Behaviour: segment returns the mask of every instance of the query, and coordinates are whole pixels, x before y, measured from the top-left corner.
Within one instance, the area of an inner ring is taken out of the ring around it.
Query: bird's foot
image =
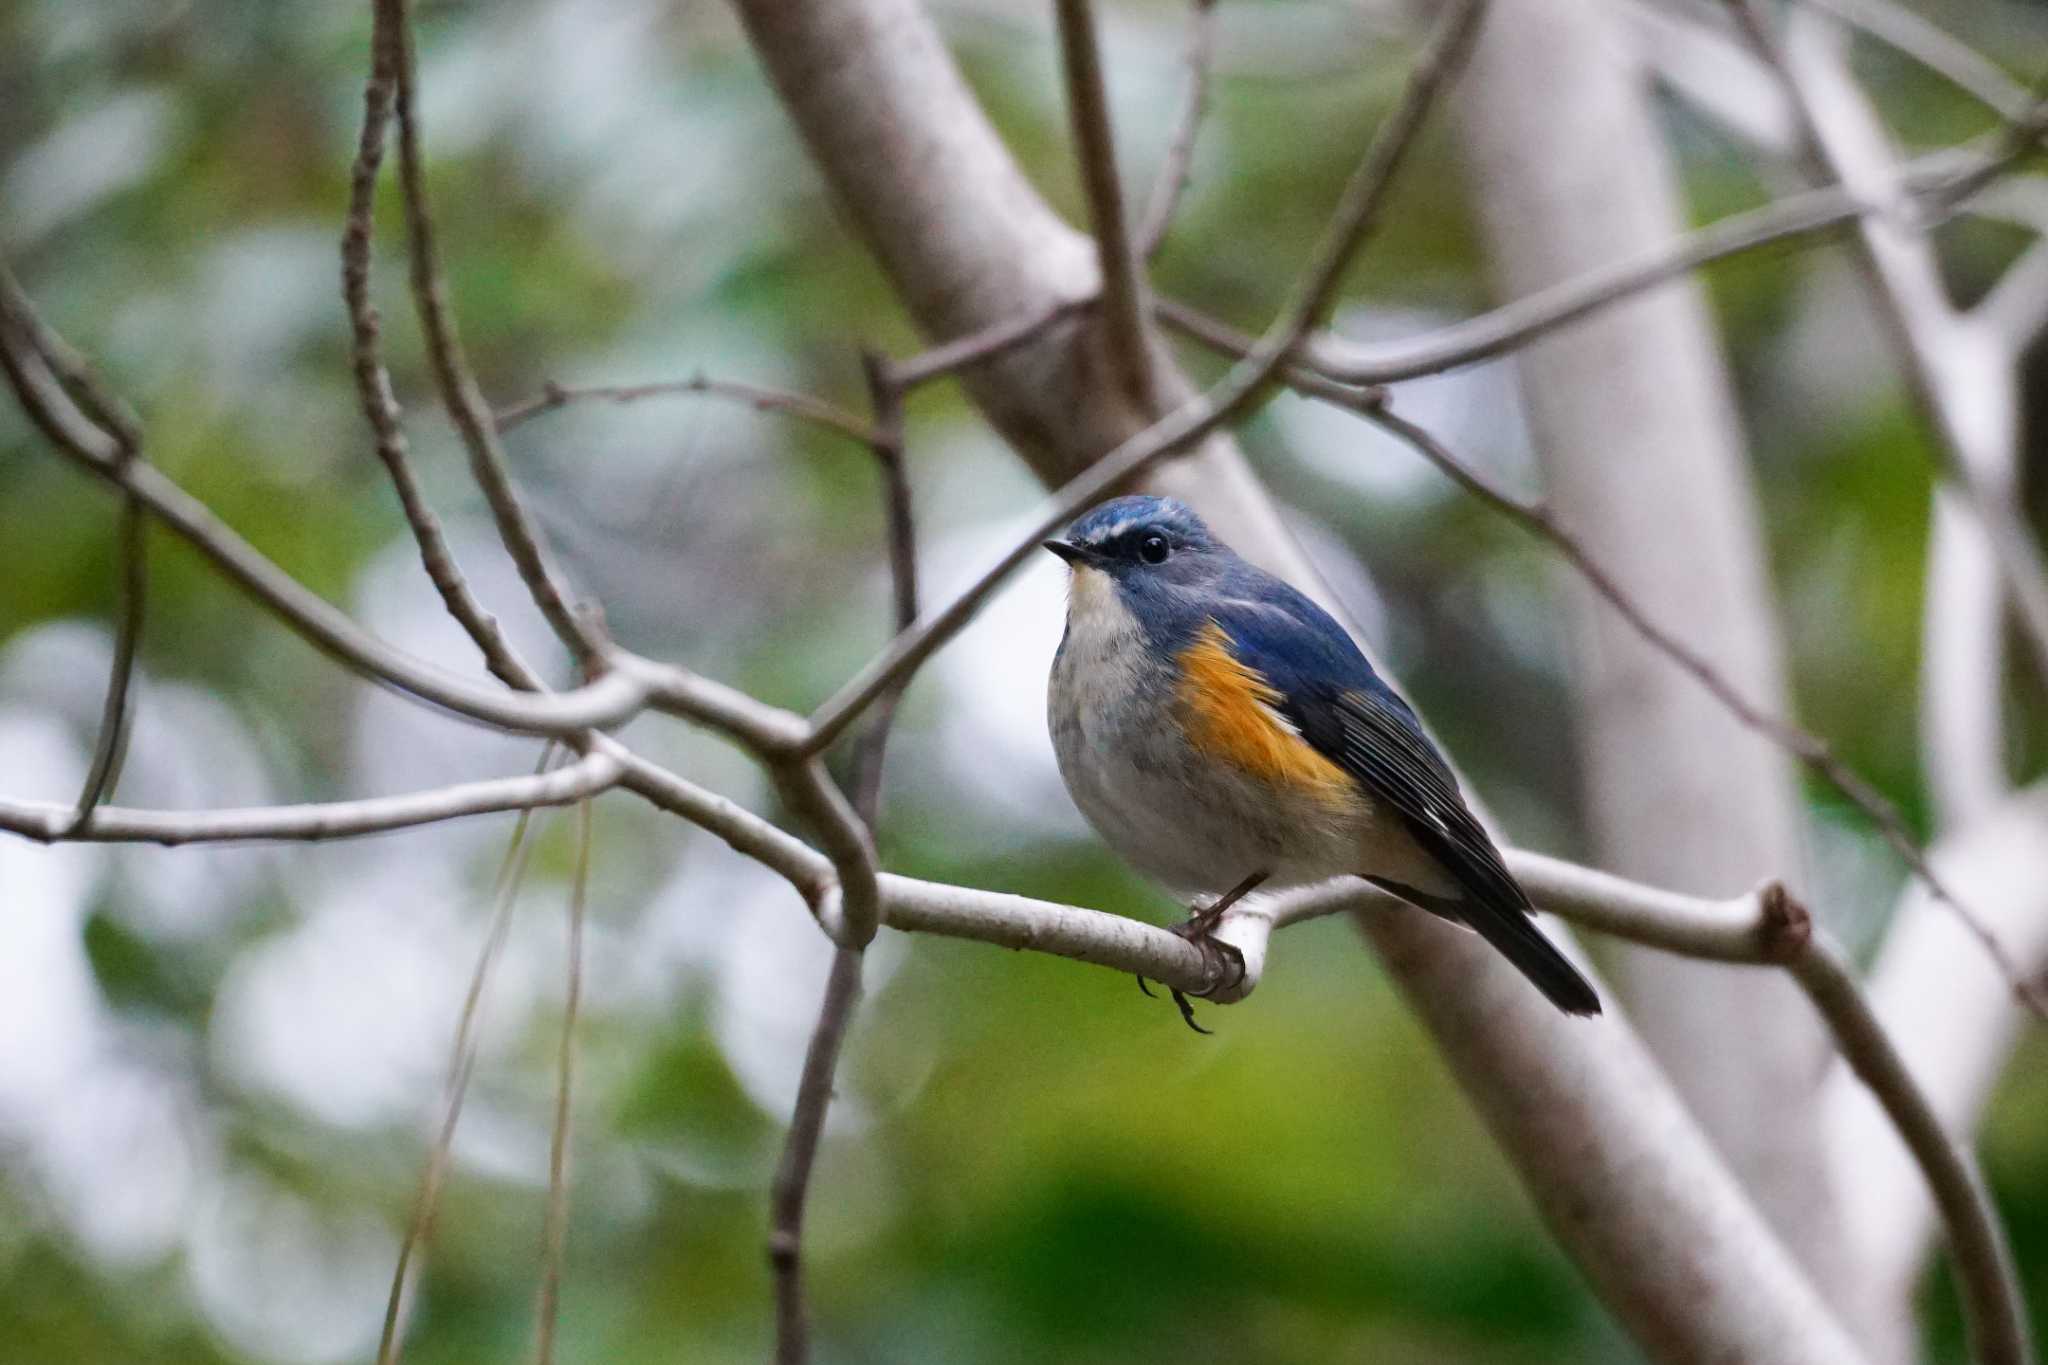
[[[1233,986],[1242,981],[1246,972],[1245,958],[1241,950],[1234,945],[1215,937],[1212,932],[1221,919],[1220,910],[1229,908],[1224,904],[1196,914],[1181,924],[1169,926],[1167,931],[1188,941],[1202,952],[1207,969],[1205,973],[1210,983],[1199,995],[1205,996],[1215,990]],[[1212,1033],[1196,1021],[1188,993],[1173,988],[1170,994],[1184,1021],[1193,1031],[1206,1035]],[[1138,982],[1147,995],[1152,994],[1141,976]]]
[[[1203,952],[1209,986],[1197,993],[1204,996],[1216,990],[1234,987],[1245,979],[1247,968],[1242,951],[1236,946],[1213,936],[1226,913],[1242,898],[1266,880],[1268,874],[1262,870],[1249,876],[1207,907],[1190,906],[1190,919],[1178,925],[1168,926],[1169,932],[1185,939]],[[1211,1033],[1196,1022],[1187,993],[1176,989],[1170,993],[1186,1024],[1197,1033]],[[1136,978],[1141,990],[1150,998],[1152,993],[1144,976]]]

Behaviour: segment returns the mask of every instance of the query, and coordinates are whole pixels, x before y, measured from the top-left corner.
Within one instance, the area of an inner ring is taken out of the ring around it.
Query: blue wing
[[[1406,887],[1386,886],[1418,905],[1469,924],[1507,957],[1560,1008],[1573,1013],[1599,1013],[1599,998],[1586,980],[1530,922],[1531,904],[1485,831],[1464,803],[1454,775],[1406,703],[1383,682],[1347,634],[1324,610],[1282,581],[1260,573],[1243,595],[1228,594],[1211,614],[1231,639],[1234,656],[1259,672],[1282,697],[1280,710],[1309,744],[1355,777],[1372,796],[1398,813],[1410,834],[1464,890],[1465,898],[1449,904]]]

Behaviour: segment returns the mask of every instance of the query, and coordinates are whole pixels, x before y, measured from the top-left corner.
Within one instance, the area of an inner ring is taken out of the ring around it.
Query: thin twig
[[[1214,58],[1216,0],[1192,0],[1183,63],[1187,70],[1182,102],[1170,141],[1155,180],[1138,238],[1143,259],[1151,260],[1163,246],[1190,180],[1194,147],[1205,111]]]
[[[1297,359],[1329,378],[1348,384],[1384,384],[1438,373],[1494,357],[1706,265],[1777,244],[1807,244],[1828,240],[1846,226],[1893,211],[1897,205],[1834,187],[1804,191],[1715,222],[1643,254],[1586,272],[1477,316],[1412,338],[1368,345],[1321,331],[1304,342]],[[1900,188],[1915,204],[1956,206],[1956,187],[1971,181],[1996,158],[1961,147],[1930,154],[1907,167]],[[1154,296],[1153,307],[1161,321],[1209,345],[1208,330],[1217,324],[1184,304]]]
[[[378,1365],[397,1365],[403,1350],[398,1330],[411,1259],[432,1224],[449,1160],[453,1138],[479,1052],[475,1023],[494,967],[509,934],[512,912],[527,863],[532,812],[520,811],[495,880],[493,915],[459,1014],[444,1093],[444,1112],[416,1193],[413,1212],[399,1250],[381,1330],[377,1358]],[[545,772],[556,748],[552,742],[544,747],[537,773]]]
[[[51,415],[39,415],[30,372],[39,367],[49,378],[49,386],[71,402],[103,433],[110,461],[125,471],[141,458],[141,432],[133,411],[101,378],[89,361],[43,321],[4,260],[0,260],[0,353],[0,359],[29,414],[62,448],[71,443]],[[116,634],[101,717],[86,777],[74,806],[73,829],[85,829],[99,803],[115,787],[128,742],[129,696],[147,602],[147,525],[143,507],[132,493],[124,498],[117,531]]]
[[[1921,15],[1889,0],[1800,0],[1860,30],[1935,73],[2008,121],[2021,118],[2031,103],[2029,92],[1994,62]]]
[[[73,834],[91,824],[98,804],[114,790],[128,743],[131,714],[129,699],[137,653],[144,623],[147,597],[147,517],[139,502],[132,495],[123,500],[118,531],[117,618],[112,662],[93,754],[84,785],[74,807]]]
[[[566,1253],[568,1206],[567,1162],[571,1127],[571,1104],[575,1056],[575,1030],[581,1002],[583,944],[593,840],[591,803],[587,799],[578,808],[578,850],[568,912],[565,995],[558,1058],[558,1079],[549,1162],[549,1192],[545,1224],[542,1278],[537,1301],[537,1365],[552,1365],[558,1322],[560,1289]]]
[[[401,65],[400,44],[380,39],[373,41],[371,73],[365,85],[363,121],[352,171],[341,246],[343,292],[351,329],[351,361],[359,402],[420,553],[422,565],[450,614],[476,643],[492,673],[515,689],[539,690],[539,678],[518,659],[495,619],[473,596],[447,542],[437,515],[427,503],[412,471],[402,415],[381,355],[381,319],[370,293],[375,197]]]
[[[836,926],[819,916],[837,946],[819,1015],[808,1049],[799,1093],[772,1190],[768,1248],[774,1283],[777,1365],[800,1365],[809,1358],[809,1329],[802,1274],[802,1225],[811,1172],[830,1100],[838,1055],[859,993],[859,976],[865,943],[858,912],[850,910],[843,895]],[[874,412],[873,452],[882,473],[895,629],[905,629],[917,616],[916,545],[911,493],[905,468],[902,394],[881,355],[863,351],[862,364]],[[878,820],[882,774],[888,734],[901,693],[900,685],[878,698],[867,728],[856,742],[850,767],[851,809],[860,829],[850,830],[826,813],[828,842],[835,823],[842,841],[864,829],[866,845],[855,839],[836,860],[843,885],[848,857],[864,869],[863,880],[873,880],[874,911],[868,937],[882,920],[881,891],[872,867],[872,841]],[[813,759],[811,808],[829,804],[832,793],[817,778]]]
[[[526,733],[570,735],[627,720],[647,705],[647,678],[663,672],[652,664],[631,676],[616,671],[579,688],[544,697],[516,695],[477,686],[377,639],[281,569],[200,502],[145,460],[122,461],[120,441],[85,415],[30,343],[9,308],[0,309],[0,366],[24,411],[61,453],[142,503],[157,520],[202,553],[222,574],[309,642],[362,675],[479,723]]]
[[[873,406],[877,438],[872,445],[882,476],[893,606],[892,633],[909,628],[918,616],[917,560],[912,495],[905,466],[902,393],[890,380],[886,362],[876,353],[864,352],[861,359]],[[848,794],[856,813],[872,832],[877,828],[883,767],[888,735],[903,691],[900,685],[876,700],[869,724],[856,743],[849,767]]]
[[[4,259],[0,259],[0,326],[10,326],[17,332],[21,344],[37,355],[69,397],[110,439],[120,459],[137,458],[142,448],[141,426],[132,408],[107,384],[94,365],[52,328],[45,324]]]
[[[1981,473],[1967,429],[1945,387],[1928,328],[1939,329],[1955,316],[1926,242],[1901,223],[1877,219],[1862,223],[1853,254],[1899,368],[1911,404],[1929,433],[1936,465],[1976,513],[2040,667],[2048,673],[2048,562],[2014,500]],[[1756,55],[1781,81],[1796,117],[1806,173],[1817,183],[1839,183],[1853,192],[1873,186],[1892,194],[1898,176],[1882,125],[1854,82],[1841,49],[1844,34],[1835,20],[1797,9],[1790,20],[1796,40],[1781,47],[1746,0],[1724,0]],[[2048,128],[2048,99],[2037,99],[1995,137],[1993,151],[1934,196],[1935,213],[1947,213],[2025,159]]]
[[[499,409],[493,418],[499,432],[508,432],[538,416],[579,402],[602,401],[623,404],[654,398],[683,395],[714,396],[748,404],[759,411],[778,414],[831,430],[863,444],[874,445],[879,434],[864,420],[822,400],[807,395],[697,374],[682,380],[633,385],[593,386],[565,386],[549,381],[541,393]]]
[[[1157,401],[1142,267],[1128,232],[1102,66],[1089,0],[1054,0],[1069,112],[1099,262],[1102,314],[1114,382],[1128,400],[1149,417],[1156,411]]]
[[[650,705],[722,730],[766,756],[799,750],[809,736],[802,718],[683,669],[607,648],[599,677],[577,688],[537,695],[482,688],[380,641],[281,569],[197,500],[145,461],[121,462],[115,440],[86,419],[4,313],[0,315],[0,365],[27,413],[58,449],[96,475],[138,498],[160,521],[212,561],[216,568],[309,642],[366,677],[479,723],[517,732],[564,737],[584,748],[592,732],[627,720]]]
[[[604,641],[571,606],[558,580],[542,533],[528,511],[513,481],[491,414],[464,355],[439,257],[427,190],[416,96],[415,63],[408,0],[375,0],[373,38],[379,65],[388,63],[395,74],[393,109],[398,123],[399,178],[408,229],[412,289],[431,367],[443,400],[469,454],[472,473],[491,510],[502,540],[537,607],[587,675],[594,670],[604,651]]]
[[[938,345],[912,358],[888,364],[888,376],[893,387],[906,394],[922,385],[999,356],[1032,340],[1050,325],[1094,304],[1092,297],[1058,301],[1036,311]]]
[[[1549,544],[1638,634],[1708,691],[1736,721],[1771,741],[1840,793],[1870,819],[1889,846],[1978,939],[2023,1005],[2048,1020],[2048,999],[1996,937],[1950,890],[1931,865],[1894,804],[1818,736],[1752,702],[1707,659],[1647,615],[1640,605],[1547,510],[1507,494],[1449,451],[1431,433],[1376,403],[1350,404],[1339,394],[1303,390],[1346,406],[1399,437],[1466,490]]]
[[[1483,10],[1483,0],[1462,0],[1447,10],[1412,70],[1398,106],[1379,128],[1365,156],[1344,189],[1338,207],[1309,265],[1257,347],[1204,396],[1181,406],[1127,440],[1058,490],[1033,520],[1031,531],[945,608],[904,632],[814,714],[806,750],[816,752],[836,738],[862,711],[964,627],[998,585],[1049,534],[1111,490],[1228,421],[1251,404],[1332,301],[1339,278],[1360,244],[1376,225],[1388,191],[1437,92],[1459,62]]]
[[[792,1120],[771,1189],[768,1253],[775,1284],[776,1324],[776,1365],[802,1365],[809,1359],[809,1326],[802,1280],[802,1228],[807,1191],[830,1100],[836,1066],[850,1020],[860,993],[861,949],[841,946],[835,950],[819,1014],[808,1046]]]

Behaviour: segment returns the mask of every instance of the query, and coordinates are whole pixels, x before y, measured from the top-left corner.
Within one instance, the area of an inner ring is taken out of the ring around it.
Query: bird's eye
[[[1169,543],[1164,536],[1156,533],[1145,536],[1139,544],[1139,555],[1144,562],[1155,565],[1163,563],[1168,559],[1170,552]]]

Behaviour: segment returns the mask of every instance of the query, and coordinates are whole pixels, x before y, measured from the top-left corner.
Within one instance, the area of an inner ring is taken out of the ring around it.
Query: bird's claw
[[[1220,922],[1226,903],[1193,914],[1186,922],[1169,926],[1167,930],[1201,950],[1209,967],[1210,985],[1199,995],[1243,981],[1246,971],[1246,963],[1242,952],[1237,946],[1213,936],[1213,931]],[[1207,1036],[1213,1033],[1196,1022],[1188,994],[1175,988],[1170,994],[1188,1028]],[[1138,978],[1141,989],[1149,996],[1153,995],[1142,976]]]

